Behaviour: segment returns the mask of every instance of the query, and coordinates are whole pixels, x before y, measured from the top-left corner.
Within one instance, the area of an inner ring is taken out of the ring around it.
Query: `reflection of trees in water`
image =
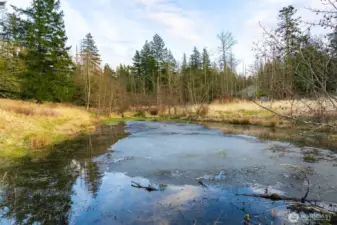
[[[0,211],[4,219],[14,220],[16,224],[31,224],[35,223],[46,224],[67,224],[72,204],[71,200],[72,188],[78,177],[84,178],[87,189],[95,195],[99,190],[101,184],[102,174],[97,163],[92,160],[95,157],[105,153],[107,149],[119,139],[125,136],[123,125],[115,127],[107,128],[100,128],[97,133],[90,136],[84,136],[75,141],[70,141],[56,146],[52,152],[43,160],[36,161],[29,159],[23,161],[6,171],[0,171],[0,178],[5,177],[0,190]]]

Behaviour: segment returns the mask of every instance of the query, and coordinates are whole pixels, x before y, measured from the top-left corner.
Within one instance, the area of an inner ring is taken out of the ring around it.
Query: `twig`
[[[199,180],[198,183],[205,188],[208,188],[203,182]]]
[[[4,182],[7,176],[7,172],[6,171],[2,179],[2,182]]]
[[[242,194],[237,194],[235,195],[239,196],[256,197],[268,199],[275,201],[297,201],[302,202],[302,199],[291,197],[285,196],[281,196],[277,194],[273,193],[273,194]]]
[[[157,191],[159,190],[153,187],[149,184],[148,186],[143,186],[138,183],[137,183],[133,181],[130,182],[132,183],[131,186],[133,187],[141,189],[146,189],[148,192]]]

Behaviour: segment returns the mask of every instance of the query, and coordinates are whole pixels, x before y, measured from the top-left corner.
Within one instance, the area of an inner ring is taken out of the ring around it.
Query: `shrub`
[[[239,125],[247,125],[251,124],[250,120],[248,118],[244,118],[242,119],[233,119],[229,122],[232,124]]]
[[[277,123],[275,121],[271,121],[269,126],[274,128],[275,126],[276,128]]]
[[[158,115],[159,111],[159,109],[157,108],[151,108],[150,107],[149,112],[152,116],[154,116]]]
[[[145,117],[146,115],[144,110],[139,109],[139,110],[136,111],[134,115],[136,117]]]

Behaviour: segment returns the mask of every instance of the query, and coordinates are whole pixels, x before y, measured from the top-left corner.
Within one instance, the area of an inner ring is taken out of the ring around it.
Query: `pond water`
[[[310,179],[308,199],[318,200],[317,205],[333,211],[337,202],[337,155],[332,151],[310,147],[298,147],[290,143],[261,140],[251,136],[227,134],[217,129],[210,129],[200,125],[156,122],[129,122],[125,125],[100,127],[95,134],[57,145],[47,156],[38,158],[27,158],[0,171],[0,224],[161,224],[296,224],[315,224],[317,220],[331,219],[329,214],[324,215],[296,206],[292,202],[278,201],[249,196],[243,196],[239,194],[272,194],[300,198],[304,196],[308,187],[303,173],[280,164],[290,164],[299,166]],[[307,162],[309,158],[316,162]]]

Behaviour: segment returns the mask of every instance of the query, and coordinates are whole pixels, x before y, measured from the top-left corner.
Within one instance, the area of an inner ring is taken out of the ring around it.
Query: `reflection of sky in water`
[[[218,220],[224,221],[233,224],[240,224],[246,213],[242,209],[244,206],[250,213],[265,212],[271,204],[276,207],[281,205],[281,203],[271,203],[265,200],[254,199],[236,196],[236,192],[250,193],[253,189],[248,188],[242,189],[243,188],[222,189],[211,187],[207,189],[195,186],[187,185],[178,186],[174,185],[170,185],[162,192],[159,191],[150,193],[144,190],[131,187],[131,181],[135,181],[145,186],[150,183],[148,180],[140,177],[131,178],[122,173],[107,173],[104,179],[100,190],[96,198],[88,193],[85,186],[81,186],[80,178],[74,187],[74,192],[71,224],[111,224],[111,220],[116,224],[145,224],[149,223],[162,224],[166,221],[169,225],[175,223],[182,224],[191,223],[196,220],[201,224]],[[259,218],[266,216],[271,220],[276,221],[266,213],[262,213]]]
[[[109,142],[109,137],[100,136],[91,138],[88,143],[95,143],[90,149],[85,145],[78,150],[81,154],[77,157],[69,158],[69,164],[63,158],[64,166],[58,166],[61,170],[59,175],[50,179],[55,183],[58,179],[67,169],[70,174],[80,174],[69,181],[72,186],[70,224],[183,224],[212,224],[218,221],[224,224],[243,224],[245,215],[250,214],[252,223],[271,224],[287,224],[287,217],[290,211],[280,202],[274,202],[264,199],[240,196],[235,195],[239,193],[253,193],[264,194],[267,188],[269,193],[277,193],[283,195],[302,196],[304,191],[303,180],[297,172],[278,166],[285,163],[295,164],[305,168],[312,181],[309,197],[319,197],[323,200],[337,201],[337,196],[329,192],[329,188],[337,183],[337,174],[332,169],[332,163],[326,162],[311,164],[304,162],[300,149],[286,143],[266,141],[261,141],[253,137],[241,135],[226,135],[217,130],[206,129],[199,125],[168,123],[138,122],[129,122],[126,126],[131,135],[114,143]],[[146,186],[153,182],[154,187],[166,186],[165,190],[150,193],[145,190],[131,187],[131,180]],[[46,167],[45,170],[39,170],[39,165],[35,165],[36,175],[54,176],[53,168]],[[26,189],[27,193],[33,193],[36,189],[28,185]],[[6,225],[12,222],[2,219],[0,223]],[[40,188],[44,191],[49,189],[48,185]],[[199,181],[203,182],[208,188],[200,186]],[[103,154],[102,150],[107,149],[109,153]],[[281,151],[286,148],[292,151]],[[29,174],[24,178],[29,180]],[[101,153],[95,155],[95,151]]]
[[[113,152],[109,157],[101,156],[98,161],[102,161],[105,174],[101,188],[96,198],[87,201],[92,203],[83,209],[81,204],[73,208],[73,224],[80,224],[85,222],[90,223],[108,224],[112,219],[114,223],[143,224],[153,223],[158,224],[183,224],[197,222],[201,224],[214,222],[218,220],[227,224],[242,224],[244,217],[247,213],[255,215],[252,219],[260,223],[270,223],[281,224],[280,218],[271,216],[274,207],[273,215],[282,216],[284,224],[289,211],[280,202],[276,203],[268,200],[248,197],[236,196],[237,193],[254,193],[263,194],[268,187],[269,193],[278,193],[284,195],[291,191],[295,196],[304,193],[301,188],[303,180],[295,180],[291,177],[287,178],[283,175],[287,170],[277,165],[284,163],[301,164],[303,161],[296,157],[296,153],[291,153],[289,157],[283,157],[275,158],[275,153],[269,150],[278,145],[278,148],[295,147],[287,143],[260,141],[256,138],[243,135],[225,135],[219,131],[206,129],[199,125],[167,123],[129,122],[127,128],[130,136],[121,140],[112,146]],[[131,181],[135,181],[146,186],[150,181],[169,185],[164,192],[149,192],[131,187]],[[296,190],[279,181],[285,178],[298,185]],[[204,181],[207,185],[207,190],[198,185],[196,178]],[[75,185],[76,193],[79,186]]]

